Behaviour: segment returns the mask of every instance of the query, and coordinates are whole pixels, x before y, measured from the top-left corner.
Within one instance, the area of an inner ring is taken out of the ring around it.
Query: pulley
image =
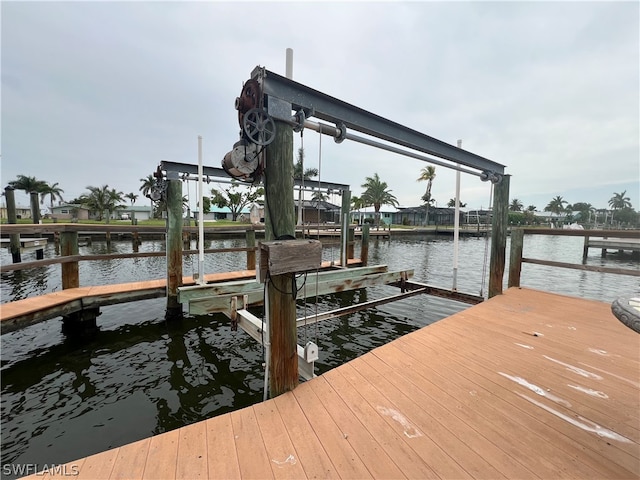
[[[235,143],[232,150],[225,155],[222,161],[222,167],[229,175],[238,180],[252,183],[259,176],[260,162],[258,145],[242,139]]]
[[[263,146],[269,145],[275,138],[276,127],[272,118],[263,110],[259,108],[253,108],[245,113],[243,117],[243,129],[245,138],[251,142],[258,145]]]

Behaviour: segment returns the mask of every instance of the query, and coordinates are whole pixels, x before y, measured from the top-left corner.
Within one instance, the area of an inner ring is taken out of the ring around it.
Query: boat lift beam
[[[253,71],[250,77],[261,85],[268,114],[275,119],[296,124],[300,129],[305,127],[305,121],[312,117],[334,124],[339,133],[335,138],[338,143],[347,137],[347,130],[352,130],[416,151],[444,159],[453,163],[449,167],[455,169],[457,164],[479,171],[483,180],[499,181],[504,172],[505,166],[422,133],[330,96],[258,66]],[[292,110],[296,116],[292,118]],[[405,153],[399,150],[395,153]]]
[[[350,185],[338,183],[322,181],[310,180],[302,181],[304,180],[294,179],[294,185],[304,187],[304,189],[312,191],[317,189],[324,190],[330,190],[338,192],[350,190]],[[159,165],[161,170],[167,173],[172,172],[179,175],[181,174],[196,175],[192,180],[197,180],[198,168],[198,164],[191,164],[166,160],[162,160]],[[222,168],[203,166],[203,175],[213,181],[221,183],[231,183],[232,177]]]

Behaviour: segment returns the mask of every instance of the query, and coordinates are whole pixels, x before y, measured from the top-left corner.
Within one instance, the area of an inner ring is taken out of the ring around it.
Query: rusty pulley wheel
[[[250,110],[260,106],[261,89],[258,81],[254,79],[249,79],[243,86],[240,96],[236,98],[235,107],[238,111],[238,116],[239,126],[243,129],[243,124],[244,114]]]
[[[269,145],[275,138],[276,129],[274,120],[263,110],[259,108],[254,108],[244,114],[242,127],[246,137],[249,141],[257,145],[264,146]]]

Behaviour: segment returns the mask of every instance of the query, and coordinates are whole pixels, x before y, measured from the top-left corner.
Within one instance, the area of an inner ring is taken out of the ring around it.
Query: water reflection
[[[85,341],[70,341],[60,334],[60,320],[53,320],[2,336],[2,390],[0,398],[3,425],[2,448],[4,462],[52,464],[69,461],[251,404],[263,398],[262,348],[242,331],[232,333],[225,315],[187,316],[179,323],[165,323],[163,298],[102,308],[97,336]],[[316,372],[321,373],[413,330],[463,309],[467,306],[439,298],[417,296],[298,329],[300,345],[314,340],[321,348]],[[452,241],[428,237],[395,237],[391,240],[374,239],[370,248],[370,264],[386,264],[391,269],[414,269],[416,280],[450,288],[452,276]],[[524,264],[522,285],[608,301],[622,290],[637,288],[636,278]],[[104,262],[84,262],[80,264],[81,285],[161,278],[167,268],[163,256]],[[20,272],[2,273],[2,301],[59,289],[59,265]],[[398,292],[394,287],[376,286],[297,302],[297,318],[352,305]],[[485,239],[462,239],[460,244],[459,289],[476,294],[481,286]],[[525,237],[525,256],[578,263],[582,260],[582,243],[568,236],[567,241],[551,243],[543,237]],[[206,256],[206,272],[245,269],[246,255],[242,253]],[[632,260],[612,255],[604,259],[590,255],[587,263],[638,268]],[[222,248],[245,245],[243,239],[207,241],[207,248]],[[140,251],[161,251],[164,243],[147,241],[140,245]],[[84,253],[107,252],[108,246],[95,241],[91,247],[82,247]],[[184,274],[190,275],[197,264],[197,256],[186,256]],[[112,248],[119,252],[132,251],[132,242],[112,242]],[[339,260],[339,247],[323,251],[323,260]],[[260,318],[261,308],[252,310]]]

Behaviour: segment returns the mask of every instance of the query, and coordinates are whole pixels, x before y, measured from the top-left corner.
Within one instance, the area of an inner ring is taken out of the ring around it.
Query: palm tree
[[[320,190],[314,190],[312,195],[311,200],[315,202],[320,202],[327,201],[330,197],[324,193]]]
[[[431,197],[431,191],[433,180],[436,178],[435,167],[430,165],[421,169],[420,175],[416,181],[427,181],[427,186],[425,194],[421,197],[424,202],[425,207],[426,211],[426,217],[425,221],[428,226],[428,220],[429,206],[433,199]]]
[[[154,203],[150,196],[152,190],[156,183],[156,181],[153,175],[149,174],[147,177],[139,179],[142,183],[142,185],[139,189],[145,197],[150,198],[150,204],[151,210],[150,214],[152,218],[154,215],[154,211],[153,207]]]
[[[64,191],[64,190],[60,188],[58,182],[51,185],[46,183],[40,190],[40,203],[43,204],[47,195],[50,199],[50,205],[51,213],[53,208],[56,197],[60,202],[64,201],[61,195]]]
[[[132,206],[136,203],[135,202],[139,196],[132,192],[125,195],[123,196],[128,199],[129,199]]]
[[[527,211],[531,212],[535,212],[537,209],[538,208],[534,205],[530,205],[527,207]]]
[[[11,181],[7,184],[15,189],[24,191],[30,196],[30,200],[32,215],[32,219],[34,223],[38,223],[40,219],[40,210],[38,204],[38,195],[47,184],[46,182],[37,179],[33,177],[22,175],[18,175],[17,180]]]
[[[362,198],[363,197],[353,196],[351,198],[351,205],[354,210],[357,210],[362,208],[366,206]]]
[[[447,206],[450,207],[455,207],[455,198],[452,198],[448,201]],[[464,208],[468,205],[467,204],[460,201],[459,202],[459,206],[460,208]]]
[[[380,180],[379,176],[376,172],[373,177],[365,177],[365,183],[360,186],[365,189],[361,197],[363,203],[374,206],[376,220],[376,224],[379,228],[380,215],[379,212],[382,205],[398,206],[398,202],[395,196],[391,193],[386,182]]]
[[[294,165],[294,169],[293,176],[294,180],[305,181],[309,180],[314,177],[318,176],[319,172],[317,168],[312,168],[304,169],[304,152],[303,148],[299,148],[296,162]],[[303,209],[302,192],[302,185],[298,185],[298,217],[297,224],[302,225],[302,213]]]
[[[613,210],[611,219],[613,220],[616,211],[626,208],[630,208],[632,205],[630,201],[630,198],[626,196],[626,190],[620,193],[614,193],[614,195],[608,202],[609,205]]]
[[[518,212],[522,211],[523,205],[523,204],[519,199],[515,198],[513,198],[511,203],[509,207],[509,210],[513,212]]]
[[[124,195],[122,191],[117,191],[113,188],[107,191],[107,207],[108,215],[107,222],[108,224],[112,213],[117,210],[126,207],[122,203],[124,200]]]
[[[558,215],[565,210],[564,204],[569,203],[561,197],[563,196],[555,196],[549,203],[544,210],[554,213]]]

